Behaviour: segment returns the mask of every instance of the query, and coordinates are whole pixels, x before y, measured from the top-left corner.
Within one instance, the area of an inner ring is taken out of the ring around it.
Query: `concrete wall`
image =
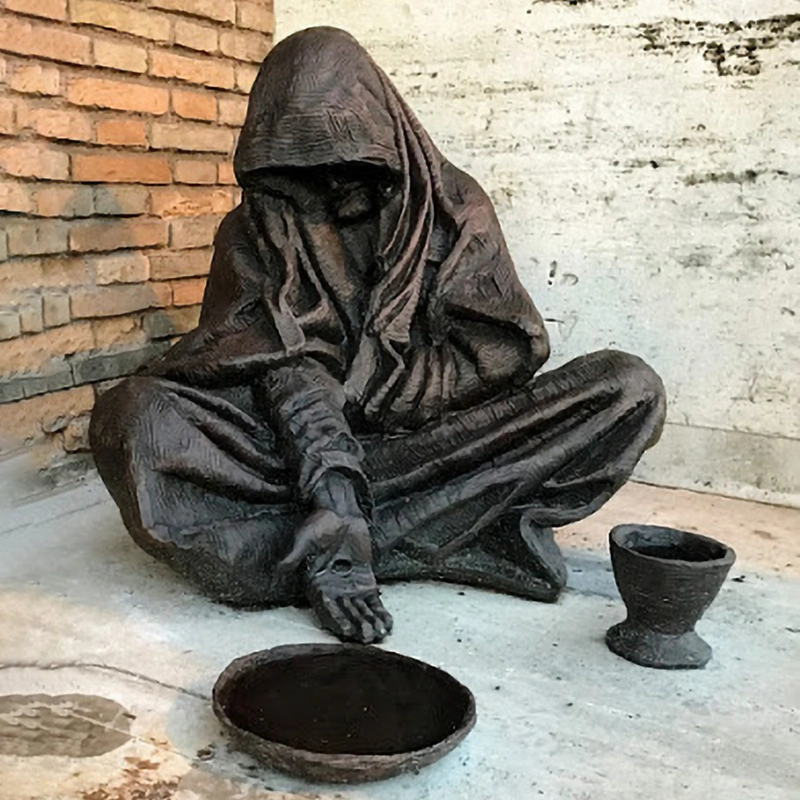
[[[800,10],[794,0],[695,1],[627,0],[282,0],[277,7],[277,38],[309,25],[332,24],[352,31],[393,78],[446,156],[480,180],[495,202],[521,276],[548,322],[554,346],[553,365],[596,348],[617,347],[643,355],[662,373],[670,396],[669,424],[661,444],[646,457],[637,475],[643,480],[790,504],[800,504],[800,135]]]

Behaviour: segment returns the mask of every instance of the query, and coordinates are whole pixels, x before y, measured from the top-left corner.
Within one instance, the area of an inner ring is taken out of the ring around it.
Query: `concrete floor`
[[[740,800],[800,799],[800,511],[632,484],[592,519],[559,533],[571,566],[570,588],[557,605],[544,605],[445,584],[387,586],[384,597],[397,622],[387,647],[444,667],[475,691],[479,716],[477,727],[456,752],[417,775],[359,787],[316,787],[258,769],[246,756],[228,750],[208,700],[213,681],[229,661],[241,654],[283,643],[327,640],[304,611],[236,612],[207,602],[131,544],[103,488],[96,482],[16,507],[8,499],[0,523],[0,800],[245,800],[309,798],[480,800],[499,797],[604,800],[725,797]],[[733,545],[740,557],[718,599],[697,628],[715,648],[715,658],[704,671],[677,673],[642,669],[613,656],[603,645],[604,630],[625,615],[607,561],[605,541],[610,525],[631,521],[673,524],[704,531]]]

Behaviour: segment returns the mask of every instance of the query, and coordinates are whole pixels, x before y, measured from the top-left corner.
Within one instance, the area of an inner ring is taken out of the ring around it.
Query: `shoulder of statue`
[[[218,226],[214,239],[214,245],[216,249],[225,248],[230,247],[247,236],[243,210],[243,206],[239,204],[225,215]]]
[[[444,159],[441,168],[442,184],[444,191],[448,198],[456,207],[479,203],[488,200],[488,196],[475,178]]]

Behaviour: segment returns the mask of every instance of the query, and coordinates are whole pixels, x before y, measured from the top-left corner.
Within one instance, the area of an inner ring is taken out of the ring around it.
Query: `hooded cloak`
[[[491,203],[477,183],[443,158],[383,72],[351,36],[333,28],[312,28],[284,39],[266,58],[255,81],[233,163],[244,199],[220,224],[198,327],[145,369],[99,397],[89,433],[97,466],[136,542],[218,599],[246,605],[297,602],[300,583],[278,568],[326,477],[347,477],[371,526],[378,578],[458,580],[549,601],[564,584],[563,564],[543,547],[534,530],[566,524],[591,514],[625,483],[645,449],[657,441],[664,419],[664,389],[658,376],[638,358],[615,352],[594,353],[537,376],[550,351],[541,318],[518,280]],[[374,217],[357,220],[277,189],[289,170],[303,177],[291,186],[323,198],[334,169],[340,174],[391,176]]]
[[[549,350],[543,322],[517,277],[491,203],[476,182],[444,159],[384,73],[350,34],[333,28],[315,28],[292,35],[273,48],[256,77],[234,159],[236,177],[244,189],[244,202],[221,223],[198,328],[148,369],[148,373],[200,387],[252,383],[270,370],[308,357],[320,363],[343,385],[348,400],[368,426],[386,431],[416,428],[452,409],[464,408],[496,394],[509,382],[522,385],[546,360]],[[375,254],[348,252],[337,221],[304,214],[289,201],[257,193],[252,177],[266,170],[302,169],[313,175],[314,168],[367,164],[392,172],[400,188],[379,213]],[[368,286],[354,278],[353,262],[373,257],[376,280]]]

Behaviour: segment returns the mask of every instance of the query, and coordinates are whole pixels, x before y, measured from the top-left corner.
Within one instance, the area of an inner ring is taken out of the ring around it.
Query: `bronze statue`
[[[540,375],[550,351],[541,317],[517,277],[492,205],[476,181],[443,158],[387,77],[349,33],[316,27],[286,38],[266,57],[255,82],[233,162],[244,200],[221,223],[198,327],[152,364],[99,398],[89,431],[98,469],[136,542],[221,602],[244,606],[277,606],[309,601],[323,626],[342,639],[374,643],[391,631],[392,619],[381,603],[377,580],[446,580],[481,586],[533,599],[555,601],[567,573],[551,530],[597,511],[626,481],[644,450],[658,440],[666,407],[660,378],[639,358],[615,351],[597,352]]]

